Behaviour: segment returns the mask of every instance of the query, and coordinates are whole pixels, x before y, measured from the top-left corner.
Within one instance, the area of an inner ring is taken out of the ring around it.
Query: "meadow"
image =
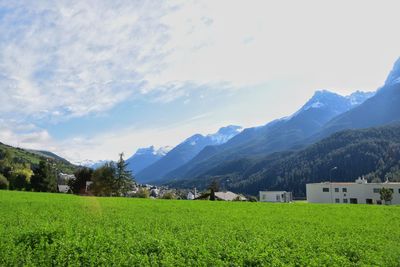
[[[400,206],[333,205],[322,205],[302,203],[286,204],[192,201],[81,197],[70,195],[0,191],[0,266],[205,266],[400,266]]]

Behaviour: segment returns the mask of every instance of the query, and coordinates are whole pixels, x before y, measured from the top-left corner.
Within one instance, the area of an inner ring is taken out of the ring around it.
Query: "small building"
[[[192,191],[188,192],[186,199],[189,200],[194,200],[199,197],[198,192],[197,194],[197,190],[195,187],[193,193]]]
[[[276,202],[285,203],[292,202],[293,200],[293,196],[291,192],[283,191],[261,191],[259,192],[260,196],[260,202]]]
[[[86,193],[88,193],[90,190],[90,188],[93,183],[92,181],[86,181],[85,192]]]
[[[369,183],[363,178],[359,178],[354,183],[348,182],[327,182],[307,184],[306,187],[307,201],[311,203],[315,203],[358,204],[384,204],[380,197],[380,189],[385,188],[391,190],[393,194],[391,204],[400,204],[400,183],[384,182],[386,183]]]
[[[243,196],[238,194],[236,194],[232,192],[228,191],[226,192],[215,192],[215,196],[216,200],[229,201],[244,201],[248,200]]]
[[[70,187],[67,185],[58,185],[58,191],[61,193],[70,193]]]

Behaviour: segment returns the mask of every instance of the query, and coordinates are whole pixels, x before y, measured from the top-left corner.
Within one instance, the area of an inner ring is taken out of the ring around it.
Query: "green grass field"
[[[289,204],[245,203],[232,202],[180,201],[82,197],[67,195],[0,191],[0,266],[101,266],[283,266],[400,266],[400,206],[339,205]]]

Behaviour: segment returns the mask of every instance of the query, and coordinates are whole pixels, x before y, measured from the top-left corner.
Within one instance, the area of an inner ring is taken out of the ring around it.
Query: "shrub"
[[[165,193],[162,197],[162,199],[176,199],[176,198],[175,194],[171,192],[169,192]]]
[[[8,189],[9,185],[9,181],[1,174],[0,175],[0,189]]]
[[[135,193],[134,197],[141,198],[149,198],[150,196],[150,195],[149,191],[145,188],[140,188],[136,194]]]

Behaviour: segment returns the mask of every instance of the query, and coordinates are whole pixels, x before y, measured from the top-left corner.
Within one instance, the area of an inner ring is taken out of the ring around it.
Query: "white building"
[[[191,190],[187,195],[187,200],[194,200],[198,197],[197,190],[195,187],[193,193]]]
[[[383,201],[380,198],[380,189],[385,188],[389,189],[393,192],[391,204],[400,204],[400,183],[393,183],[389,182],[381,183],[369,183],[364,179],[359,178],[353,183],[328,182],[308,184],[306,185],[307,199],[309,203],[341,203],[348,204],[346,203],[357,204],[382,204]]]
[[[61,193],[69,193],[70,191],[70,187],[67,185],[58,185],[58,191]]]
[[[291,192],[283,191],[261,191],[259,192],[260,196],[260,202],[289,202],[293,201],[293,197]]]

